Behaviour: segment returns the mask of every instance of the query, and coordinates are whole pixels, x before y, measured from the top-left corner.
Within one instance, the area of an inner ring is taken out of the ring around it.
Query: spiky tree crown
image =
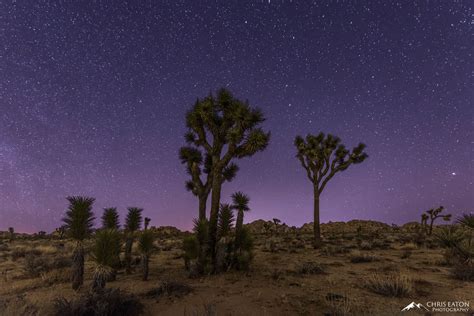
[[[204,148],[207,154],[211,155],[218,155],[226,144],[228,148],[225,158],[226,162],[222,166],[223,169],[232,157],[242,158],[247,156],[251,156],[257,152],[265,149],[269,143],[270,134],[265,132],[258,126],[265,120],[261,111],[255,108],[251,108],[248,102],[244,102],[234,98],[230,92],[226,89],[220,89],[217,94],[217,98],[212,95],[202,100],[197,100],[192,110],[187,113],[186,118],[186,124],[188,128],[188,132],[185,136],[187,142],[192,145]],[[212,137],[213,145],[211,146],[209,137]]]
[[[235,209],[243,211],[249,211],[250,209],[248,205],[250,200],[248,196],[243,193],[239,191],[232,195],[232,199],[233,203],[232,208]]]
[[[429,215],[431,219],[436,219],[441,217],[444,219],[442,220],[448,221],[450,220],[452,215],[451,214],[447,214],[445,215],[439,213],[443,212],[444,208],[445,207],[441,206],[440,207],[428,210],[428,211],[425,212]]]
[[[308,177],[318,188],[319,193],[321,193],[329,180],[338,172],[346,170],[352,164],[362,163],[368,156],[364,151],[366,146],[362,143],[352,149],[352,151],[347,150],[338,137],[328,134],[327,136],[322,132],[315,136],[310,134],[304,138],[300,136],[296,137],[294,142],[297,149],[297,154],[296,156],[306,171]]]
[[[234,215],[232,209],[232,207],[228,204],[221,204],[221,205],[219,213],[218,230],[218,234],[219,238],[221,238],[227,236],[230,232],[232,228],[234,219]]]
[[[142,213],[143,209],[135,207],[128,207],[128,212],[125,223],[125,229],[129,232],[134,232],[140,229],[142,221]]]
[[[66,199],[70,202],[65,217],[62,219],[71,238],[81,241],[88,237],[91,233],[93,228],[93,223],[95,218],[92,211],[92,206],[95,200],[94,198],[79,196],[70,196]]]
[[[153,232],[149,230],[144,230],[140,235],[138,239],[138,248],[140,253],[144,255],[148,255],[148,256],[154,251],[154,247],[153,243],[154,241],[154,237]]]
[[[119,215],[117,211],[117,208],[113,207],[109,208],[104,208],[104,210],[101,220],[102,218],[102,227],[106,229],[119,229]]]
[[[104,229],[97,232],[95,236],[95,243],[92,249],[91,255],[93,259],[98,265],[110,267],[114,267],[118,265],[119,256],[121,245],[121,239],[118,230],[114,229]]]

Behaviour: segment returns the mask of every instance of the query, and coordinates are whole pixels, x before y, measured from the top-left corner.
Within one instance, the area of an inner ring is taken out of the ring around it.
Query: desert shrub
[[[27,275],[31,276],[32,277],[38,277],[42,272],[46,272],[50,270],[49,262],[44,258],[28,254],[25,258],[24,269]]]
[[[352,307],[352,303],[350,299],[347,297],[343,295],[331,293],[328,293],[325,298],[327,302],[329,309],[329,315],[334,316],[341,316],[350,315]]]
[[[60,269],[64,268],[69,267],[72,265],[72,261],[70,257],[55,257],[50,263],[51,270],[52,269]]]
[[[362,241],[360,244],[359,248],[363,250],[372,250],[374,247],[373,243],[368,241]]]
[[[367,288],[373,292],[384,296],[395,297],[404,297],[408,295],[412,290],[412,283],[411,279],[404,275],[398,274],[372,274],[367,280],[365,284],[366,288]]]
[[[405,259],[409,258],[412,254],[412,250],[408,249],[404,249],[406,250],[403,250],[401,257],[401,259]]]
[[[145,296],[156,299],[158,299],[164,296],[171,297],[182,297],[192,292],[194,290],[189,285],[176,281],[164,281],[156,288],[152,289],[145,294]]]
[[[314,262],[306,262],[297,267],[296,273],[299,274],[323,274],[325,273],[325,269],[321,264]]]
[[[271,279],[275,280],[276,281],[284,279],[285,277],[286,272],[284,270],[280,269],[277,268],[277,269],[272,270],[270,274]]]
[[[334,245],[326,245],[322,250],[321,249],[322,253],[328,256],[333,256],[337,254],[345,254],[349,252],[350,250],[351,249],[342,246]]]
[[[41,280],[42,281],[44,285],[48,285],[49,286],[54,284],[65,283],[69,282],[70,280],[70,269],[60,268],[62,269],[55,269],[47,272],[43,272],[40,274]]]
[[[135,296],[126,293],[119,289],[105,289],[98,291],[90,291],[76,299],[69,301],[64,298],[59,298],[54,301],[54,315],[61,316],[109,316],[118,315],[129,316],[142,315],[144,308],[142,304]]]
[[[27,252],[26,251],[24,248],[15,248],[11,253],[11,260],[14,261],[15,261],[20,258],[24,258],[25,257]]]
[[[377,257],[371,254],[361,253],[354,253],[350,258],[350,262],[353,263],[366,263],[376,261],[379,259]]]
[[[15,298],[2,300],[4,299],[0,298],[0,314],[7,316],[22,316],[26,315],[31,316],[36,316],[40,315],[39,309],[36,305],[31,303],[25,299],[23,295],[17,295]]]
[[[459,280],[468,281],[474,281],[474,265],[470,263],[462,263],[458,262],[452,267],[451,272],[452,277]]]

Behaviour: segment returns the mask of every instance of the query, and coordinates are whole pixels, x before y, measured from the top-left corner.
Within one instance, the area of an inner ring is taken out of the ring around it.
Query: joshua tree
[[[465,213],[467,214],[462,214],[459,218],[458,216],[457,222],[463,226],[468,230],[469,237],[468,238],[468,244],[470,248],[472,241],[472,234],[474,230],[474,214],[469,214]]]
[[[151,220],[150,218],[146,217],[144,219],[144,230],[147,230],[150,222]]]
[[[118,230],[120,225],[119,224],[119,215],[117,211],[117,208],[113,207],[109,208],[104,208],[103,214],[101,219],[102,221],[102,228],[105,229],[114,229]]]
[[[233,203],[232,208],[238,211],[235,229],[236,236],[238,236],[239,235],[241,231],[243,226],[244,212],[246,212],[250,210],[249,206],[248,205],[250,200],[248,196],[243,193],[239,191],[239,192],[234,193],[232,196]]]
[[[144,230],[140,235],[139,237],[138,244],[138,248],[141,255],[141,259],[143,276],[143,281],[147,281],[148,280],[149,268],[149,261],[154,249],[153,243],[154,241],[154,236],[152,231],[148,230]]]
[[[96,233],[94,246],[92,250],[92,258],[95,263],[95,269],[94,271],[92,288],[96,290],[104,288],[108,279],[114,274],[115,270],[119,263],[119,255],[121,246],[120,243],[120,235],[117,229],[102,229]]]
[[[431,235],[432,233],[434,221],[438,218],[443,218],[443,220],[448,221],[451,219],[451,214],[447,214],[445,215],[439,214],[445,209],[443,208],[445,207],[441,206],[435,209],[431,209],[425,212],[429,215],[430,220],[429,233],[427,234]]]
[[[92,205],[95,200],[94,198],[78,196],[71,196],[66,198],[69,202],[69,206],[63,221],[70,236],[76,243],[72,258],[73,263],[72,270],[72,287],[75,291],[83,284],[84,270],[84,248],[83,243],[84,239],[90,236],[93,226],[94,216],[92,210]]]
[[[13,227],[9,227],[8,229],[10,236],[10,240],[13,240],[15,237],[15,232]]]
[[[129,274],[131,273],[131,256],[134,239],[135,232],[139,230],[141,226],[142,218],[142,213],[143,209],[134,207],[128,207],[128,213],[126,219],[125,226],[126,236],[125,255],[126,273]]]
[[[427,228],[427,221],[429,217],[428,215],[424,213],[424,214],[421,215],[421,226],[422,232],[423,230],[426,234]]]
[[[237,169],[232,163],[232,159],[239,159],[252,156],[256,153],[265,149],[269,142],[270,134],[263,131],[259,126],[264,120],[261,110],[251,108],[249,104],[234,98],[228,90],[220,89],[216,97],[211,95],[202,100],[198,99],[192,109],[186,114],[186,124],[188,129],[186,140],[192,147],[204,151],[206,157],[204,166],[209,169],[207,183],[212,191],[209,227],[209,237],[210,249],[214,265],[215,265],[218,218],[220,205],[221,187],[226,177],[226,168]],[[199,161],[203,161],[202,154],[195,158],[195,165],[199,165]],[[195,168],[193,175],[199,175],[201,169]],[[200,181],[193,181],[192,188],[195,188],[195,183]]]
[[[297,149],[297,154],[296,156],[305,170],[308,178],[313,183],[314,201],[314,220],[313,224],[314,236],[314,247],[318,249],[321,245],[320,226],[320,213],[319,206],[320,196],[329,181],[333,178],[336,173],[346,170],[351,165],[363,162],[368,156],[364,153],[365,145],[361,143],[350,152],[340,143],[340,139],[330,134],[319,133],[317,136],[309,134],[305,139],[300,136],[296,137],[294,142]]]

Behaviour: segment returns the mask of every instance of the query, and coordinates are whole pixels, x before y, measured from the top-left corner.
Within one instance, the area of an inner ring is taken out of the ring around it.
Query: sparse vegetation
[[[149,264],[150,258],[154,251],[154,246],[153,244],[154,240],[154,236],[152,231],[148,230],[144,230],[140,235],[138,241],[138,248],[141,255],[142,271],[142,280],[147,282],[149,273]]]

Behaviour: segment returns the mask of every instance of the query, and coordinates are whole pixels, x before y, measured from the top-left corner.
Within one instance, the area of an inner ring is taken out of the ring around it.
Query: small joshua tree
[[[59,239],[63,239],[66,232],[66,225],[62,225],[54,230],[56,231],[56,232],[59,237]]]
[[[13,227],[9,227],[8,229],[10,236],[10,240],[14,240],[15,236],[15,232]]]
[[[443,208],[445,207],[441,206],[435,209],[431,209],[425,212],[429,215],[430,223],[429,230],[428,234],[431,235],[432,233],[434,221],[438,218],[442,218],[445,221],[449,221],[451,218],[451,214],[445,214],[447,215],[441,214],[440,213],[445,209]]]
[[[126,236],[125,255],[126,273],[129,274],[131,273],[131,263],[132,249],[134,240],[134,236],[136,232],[140,229],[142,220],[142,213],[143,209],[134,207],[128,208],[128,213],[126,218],[125,227]]]
[[[105,229],[114,229],[118,230],[120,226],[119,221],[119,215],[117,211],[117,208],[113,207],[109,207],[111,208],[104,208],[103,214],[101,219],[102,221],[102,228]]]
[[[314,205],[314,220],[313,224],[314,238],[314,247],[318,249],[321,245],[320,224],[320,197],[328,182],[338,173],[347,169],[350,165],[362,163],[368,156],[364,153],[365,145],[361,143],[350,152],[340,143],[340,139],[330,134],[326,136],[323,132],[316,136],[309,134],[304,138],[300,136],[296,137],[294,142],[297,149],[297,158],[305,170],[308,178],[313,183]]]
[[[144,219],[144,230],[147,230],[150,222],[151,220],[150,218],[146,217]]]
[[[72,270],[72,287],[75,291],[83,284],[84,272],[84,256],[85,256],[83,243],[86,238],[90,236],[93,226],[94,217],[92,210],[92,206],[95,200],[94,198],[78,196],[71,196],[66,198],[69,202],[69,207],[63,220],[70,237],[76,241],[76,243],[72,258],[73,263]]]
[[[154,248],[153,241],[154,243],[154,236],[152,231],[148,230],[144,230],[140,235],[138,241],[138,248],[141,255],[141,259],[142,269],[143,276],[142,277],[143,281],[147,281],[149,272],[149,261],[152,254],[153,254]]]
[[[218,239],[224,238],[228,236],[231,231],[233,225],[234,217],[233,213],[232,208],[229,204],[221,204],[221,208],[219,213],[218,230]]]
[[[421,228],[426,234],[427,230],[427,222],[429,218],[430,217],[426,214],[424,212],[421,216]]]
[[[97,232],[95,238],[95,243],[92,249],[91,255],[95,265],[92,287],[95,290],[99,290],[104,288],[108,279],[114,274],[115,270],[119,263],[119,255],[121,246],[120,243],[120,235],[117,229],[102,229]]]

